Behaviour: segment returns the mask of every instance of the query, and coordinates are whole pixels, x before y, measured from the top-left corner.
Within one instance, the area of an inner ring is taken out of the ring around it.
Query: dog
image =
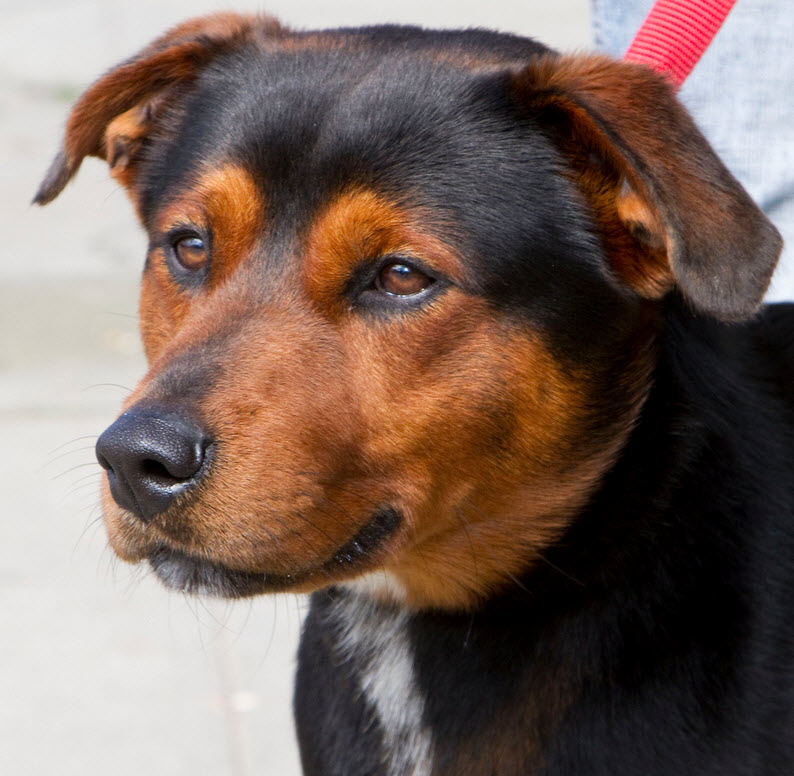
[[[294,706],[304,772],[321,776],[728,775],[794,774],[794,308],[760,305],[782,247],[779,235],[710,148],[663,77],[642,66],[593,55],[563,56],[530,39],[478,30],[437,31],[395,26],[294,33],[268,17],[225,13],[186,21],[102,77],[81,96],[68,119],[64,143],[35,199],[44,205],[60,193],[87,155],[102,157],[130,198],[150,241],[142,281],[139,322],[150,368],[96,446],[105,477],[102,506],[111,547],[126,562],[147,562],[168,588],[232,598],[284,591],[313,593],[300,644]]]

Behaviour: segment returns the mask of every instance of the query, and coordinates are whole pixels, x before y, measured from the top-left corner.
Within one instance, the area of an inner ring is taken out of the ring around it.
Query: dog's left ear
[[[782,246],[781,236],[719,159],[677,99],[665,79],[644,66],[611,60],[601,56],[541,57],[511,78],[522,109],[527,110],[570,161],[573,176],[593,207],[603,232],[614,273],[642,296],[659,298],[675,284],[696,308],[727,321],[744,319],[756,310],[769,283]]]
[[[84,157],[91,155],[106,159],[114,177],[128,189],[133,180],[134,164],[145,140],[156,128],[163,114],[181,99],[202,70],[215,58],[258,35],[265,36],[278,34],[281,28],[276,21],[268,17],[227,12],[207,15],[189,20],[171,29],[132,58],[109,71],[84,92],[75,105],[67,122],[63,147],[52,163],[33,201],[41,206],[54,200],[76,173]]]

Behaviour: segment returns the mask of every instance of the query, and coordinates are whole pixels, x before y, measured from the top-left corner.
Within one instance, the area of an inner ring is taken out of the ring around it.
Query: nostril
[[[186,416],[170,411],[149,407],[127,411],[99,437],[96,448],[97,460],[106,471],[111,492],[115,501],[121,506],[146,521],[168,508],[175,498],[204,477],[207,454],[211,441],[199,426]]]
[[[156,460],[150,459],[144,459],[141,463],[141,473],[146,477],[160,482],[165,485],[175,482],[179,482],[187,478],[177,477],[171,474],[165,465]]]

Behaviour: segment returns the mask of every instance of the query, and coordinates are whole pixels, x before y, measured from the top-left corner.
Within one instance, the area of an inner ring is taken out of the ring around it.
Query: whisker
[[[562,575],[581,587],[586,587],[586,584],[562,569],[553,563],[540,552],[536,551],[537,555],[537,558]]]
[[[318,552],[316,547],[306,538],[302,532],[298,531],[295,533],[299,539],[305,544],[313,556],[317,559],[322,560],[323,558],[322,553]],[[283,527],[287,527],[282,519],[274,513],[272,513],[272,517]],[[322,569],[323,573],[327,576],[329,580],[334,581],[333,577],[327,569]]]
[[[517,578],[510,572],[505,572],[506,576],[518,587],[525,592],[530,593],[532,592]]]
[[[262,529],[275,544],[280,548],[282,547],[281,540],[266,527],[267,526],[261,525]],[[273,509],[265,505],[265,508],[273,519],[277,520],[283,527],[283,523],[278,517]]]
[[[124,391],[128,393],[132,393],[132,389],[126,386],[120,384],[112,383],[100,383],[87,386],[82,389],[83,392],[93,389],[101,387],[112,387],[117,388]]]
[[[101,508],[101,501],[96,501],[92,499],[92,501],[76,509],[75,514],[81,514],[88,511],[92,514],[95,509]],[[90,520],[90,513],[89,518]]]
[[[97,315],[113,316],[125,318],[137,321],[140,317],[137,315],[131,314],[112,311],[98,311]]]
[[[273,644],[277,627],[278,615],[278,603],[279,597],[276,597],[274,606],[273,607],[273,616],[271,621],[270,634],[265,650],[265,655],[269,654]]]
[[[90,488],[94,494],[98,494],[99,490],[99,482],[92,482],[88,481],[69,489],[64,495],[64,498],[70,498],[79,494],[87,492]]]
[[[567,578],[576,584],[585,587],[585,583],[570,574],[549,561],[542,552],[535,547],[530,548],[535,554],[536,558],[545,563],[553,569]],[[479,513],[481,517],[486,518],[487,516],[473,504],[469,504],[468,506],[475,511]],[[517,582],[513,577],[513,582]]]
[[[313,529],[327,538],[330,542],[334,543],[335,541],[329,534],[322,529],[300,512],[294,513],[301,519],[310,525]]]
[[[48,456],[52,455],[68,445],[87,439],[97,439],[99,435],[85,435],[75,438],[63,443],[47,453]]]
[[[466,536],[472,558],[475,578],[479,579],[479,572],[477,559],[472,540],[468,522],[460,508],[456,508],[454,511],[460,522]]]
[[[192,593],[183,590],[182,595],[182,599],[193,616],[197,626],[197,632],[200,648],[203,654],[208,654],[208,651],[201,620],[197,607],[198,597]]]
[[[343,507],[339,504],[333,499],[327,496],[322,496],[323,500],[328,502],[338,509],[348,520],[352,525],[357,525],[357,522],[353,516]]]
[[[347,513],[337,504],[327,497],[323,496],[316,496],[313,494],[306,492],[301,492],[296,495],[308,497],[313,501],[314,507],[324,515],[326,515],[336,521],[338,525],[346,526],[339,518],[339,517],[325,510],[322,510],[318,502],[318,498],[322,500],[330,503],[342,512],[349,519],[351,523],[354,522],[348,513]]]
[[[98,508],[101,508],[101,504],[94,504],[91,512],[89,515],[89,521],[76,540],[72,552],[72,558],[73,560],[79,546],[85,537],[89,530],[97,526],[102,520],[102,514],[92,519],[93,512]]]
[[[68,451],[64,452],[52,458],[42,465],[36,472],[40,472],[65,457],[90,450],[92,450],[96,447],[93,445],[87,445]]]
[[[466,634],[464,638],[463,645],[463,649],[467,649],[469,641],[473,628],[475,618],[475,614],[472,612]]]
[[[237,643],[247,629],[247,627],[253,612],[253,603],[250,598],[246,600],[247,606],[247,610],[245,616],[241,625],[237,633],[236,633],[234,641]]]
[[[89,486],[98,486],[101,478],[101,472],[93,472],[79,478],[73,482],[69,489],[64,492],[63,497],[66,498]]]
[[[213,600],[213,604],[218,604],[218,606],[208,605],[207,601],[201,596],[195,596],[196,604],[205,612],[216,627],[217,630],[213,637],[213,642],[218,636],[220,631],[231,632],[228,623],[228,609],[225,615],[220,612],[220,601]]]
[[[75,470],[89,466],[96,467],[100,465],[96,461],[89,462],[78,464],[70,468],[65,471],[50,478],[52,482],[66,475]]]

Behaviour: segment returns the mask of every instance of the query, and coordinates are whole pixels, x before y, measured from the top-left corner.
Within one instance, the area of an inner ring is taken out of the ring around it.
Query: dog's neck
[[[340,597],[333,603],[332,614],[338,636],[337,646],[341,658],[353,666],[361,689],[369,706],[373,709],[383,736],[383,751],[390,753],[388,776],[430,776],[432,738],[430,730],[424,722],[425,712],[424,696],[416,682],[413,653],[406,625],[412,615],[405,609],[382,604],[365,592],[354,592]]]
[[[441,767],[443,773],[489,773],[494,757],[509,768],[508,772],[532,774],[540,767],[549,727],[556,727],[571,696],[567,681],[560,680],[545,658],[533,660],[537,633],[533,624],[516,617],[516,601],[510,595],[476,613],[429,611],[414,612],[403,606],[383,602],[362,589],[352,590],[348,587],[314,595],[314,603],[332,647],[331,656],[338,670],[348,677],[372,719],[368,726],[380,731],[379,757],[387,764],[385,776],[427,776]],[[488,730],[488,744],[471,739],[466,730]],[[457,732],[453,737],[446,728],[452,723]]]

